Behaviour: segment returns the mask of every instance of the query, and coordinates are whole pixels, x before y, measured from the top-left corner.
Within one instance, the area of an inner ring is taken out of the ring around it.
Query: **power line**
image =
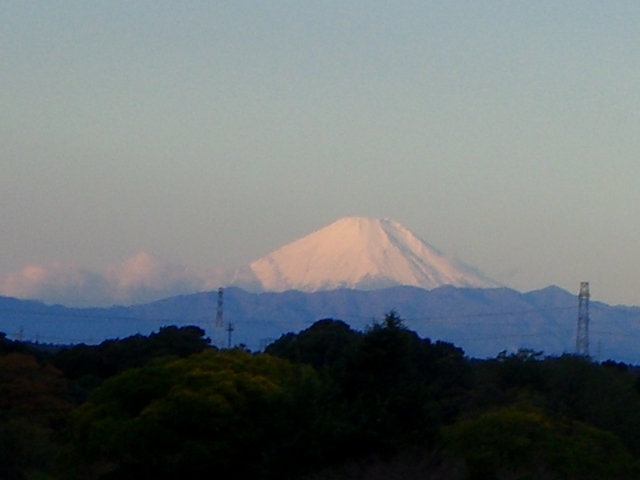
[[[75,313],[51,312],[27,311],[0,309],[0,314],[27,315],[50,317],[62,317],[70,319],[78,319],[101,320],[117,321],[121,320],[136,321],[173,322],[179,319],[158,318],[150,317],[116,316],[108,315],[102,315]]]
[[[407,321],[420,321],[443,320],[447,320],[465,318],[497,317],[504,316],[526,315],[543,312],[567,310],[572,310],[576,308],[574,306],[568,307],[554,307],[535,309],[501,312],[491,312],[468,314],[424,317],[417,317],[405,319]]]
[[[29,315],[51,317],[59,317],[79,319],[119,321],[121,320],[134,321],[165,322],[188,321],[188,319],[172,318],[144,317],[104,315],[98,315],[87,313],[76,313],[27,311],[0,309],[0,314]],[[454,319],[509,316],[533,314],[536,313],[574,309],[576,307],[552,307],[548,308],[501,312],[485,312],[468,314],[433,316],[407,318],[402,320],[413,322],[418,321],[449,320]],[[338,317],[371,321],[376,318],[351,315],[328,315],[315,315],[315,317],[320,318]],[[255,324],[270,323],[274,324],[286,322],[281,320],[266,320],[252,320],[242,321],[243,324],[251,323]],[[201,320],[191,319],[191,321],[205,321],[204,316]],[[304,323],[308,323],[308,321],[300,320],[295,322]],[[303,310],[297,310],[303,313],[310,313]],[[312,320],[312,324],[317,320]]]
[[[563,333],[569,334],[572,332],[569,330],[558,330],[560,331],[537,333],[520,333],[495,335],[489,336],[465,337],[457,338],[456,341],[467,342],[479,341],[500,340],[512,338],[526,338],[547,337],[551,336],[553,337],[557,337],[558,333],[562,332]]]
[[[159,325],[164,324],[188,323],[201,324],[207,323],[205,319],[192,319],[102,315],[87,312],[31,311],[0,309],[0,313],[24,316],[28,315],[48,317],[62,317],[69,320],[76,319],[94,321],[124,322],[122,321],[137,322]],[[484,312],[460,314],[413,317],[404,320],[408,323],[418,323],[444,321],[456,321],[454,327],[471,326],[496,325],[495,321],[479,323],[475,322],[460,323],[456,320],[480,318],[489,318],[495,320],[499,318],[530,315],[540,313],[573,310],[576,306],[564,306],[522,310],[514,310],[498,312]],[[262,320],[249,320],[239,321],[240,325],[279,325],[290,328],[295,325],[302,326],[311,325],[318,320],[286,320],[264,319]],[[455,341],[483,341],[495,339],[538,337],[557,335],[561,331],[556,329],[555,333],[530,333],[497,335],[468,338],[460,338]],[[337,318],[376,321],[371,317],[348,315],[316,315],[315,318]],[[39,335],[41,339],[58,340],[73,342],[81,339],[56,336]],[[228,338],[227,344],[231,346],[231,334],[236,328],[236,324],[230,324],[227,328]],[[633,335],[599,331],[594,333],[607,335],[628,337]],[[309,314],[307,310],[297,309],[301,313]],[[624,312],[633,315],[637,312]],[[640,309],[637,314],[640,318]]]

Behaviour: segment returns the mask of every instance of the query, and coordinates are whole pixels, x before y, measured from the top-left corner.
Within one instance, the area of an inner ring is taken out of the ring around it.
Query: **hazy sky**
[[[555,284],[577,293],[580,281],[589,280],[594,300],[640,305],[640,197],[640,2],[634,1],[282,1],[58,1],[0,0],[0,272],[5,294],[28,291],[29,282],[74,282],[80,271],[98,283],[110,275],[120,283],[128,264],[178,277],[220,267],[235,268],[342,217],[354,215],[395,218],[431,244],[521,291]]]

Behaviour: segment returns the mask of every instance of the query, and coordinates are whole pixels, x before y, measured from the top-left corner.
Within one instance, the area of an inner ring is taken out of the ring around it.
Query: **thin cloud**
[[[46,265],[29,265],[0,279],[0,294],[18,298],[39,300],[47,303],[71,306],[108,306],[116,304],[125,305],[148,302],[175,295],[215,289],[223,283],[224,271],[200,272],[185,266],[164,262],[144,251],[124,261],[107,267],[104,272],[98,273],[80,269],[72,265],[57,263]]]

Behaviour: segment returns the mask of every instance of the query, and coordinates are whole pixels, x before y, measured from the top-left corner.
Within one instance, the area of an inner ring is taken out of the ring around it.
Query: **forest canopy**
[[[153,334],[103,342],[99,345],[46,348],[0,338],[0,478],[122,479],[167,478],[206,478],[241,479],[408,478],[490,479],[509,478],[568,479],[640,478],[640,376],[635,366],[571,355],[552,357],[533,351],[502,352],[492,359],[470,359],[455,345],[420,337],[405,326],[398,313],[392,312],[363,332],[351,329],[344,321],[323,318],[304,331],[284,335],[258,354],[239,348],[221,350],[213,348],[200,327],[166,327]]]

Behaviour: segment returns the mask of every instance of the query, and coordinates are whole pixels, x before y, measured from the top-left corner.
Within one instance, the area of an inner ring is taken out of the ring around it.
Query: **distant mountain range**
[[[286,332],[297,332],[324,318],[342,319],[357,329],[364,329],[393,309],[404,319],[407,327],[426,337],[452,342],[461,347],[471,357],[494,357],[502,350],[515,351],[519,348],[529,348],[551,354],[573,353],[575,346],[578,296],[554,286],[524,294],[508,288],[479,289],[444,286],[430,290],[413,287],[401,286],[371,291],[347,289],[313,292],[288,291],[280,293],[252,293],[236,288],[224,289],[224,328],[215,328],[217,291],[178,296],[146,304],[127,307],[95,308],[70,308],[4,297],[0,297],[0,331],[6,332],[10,338],[20,338],[49,343],[98,343],[105,339],[122,337],[138,333],[147,334],[164,325],[200,324],[218,346],[243,344],[256,351]],[[611,306],[598,302],[590,302],[590,327],[591,355],[598,359],[613,359],[640,365],[640,308]]]
[[[70,308],[0,296],[0,330],[12,337],[51,343],[94,343],[138,333],[147,334],[165,325],[201,325],[217,346],[243,344],[257,351],[286,332],[298,332],[322,318],[342,319],[357,329],[364,329],[393,309],[404,319],[407,326],[422,336],[455,343],[473,357],[492,357],[504,350],[513,352],[522,347],[553,354],[575,352],[578,299],[576,295],[555,287],[524,293],[500,286],[477,269],[443,254],[393,220],[350,217],[343,219],[283,247],[239,270],[224,291],[223,328],[215,327],[218,292],[214,291],[177,296],[139,305],[104,308]],[[591,354],[600,360],[609,358],[640,364],[640,307],[617,307],[591,302]]]
[[[446,285],[484,288],[497,287],[501,285],[473,267],[442,253],[394,220],[357,217],[348,217],[339,220],[326,227],[288,244],[240,269],[236,272],[229,284],[250,291],[260,292],[264,291],[279,292],[294,290],[312,292],[345,288],[359,290],[372,290],[403,285],[431,289]]]

